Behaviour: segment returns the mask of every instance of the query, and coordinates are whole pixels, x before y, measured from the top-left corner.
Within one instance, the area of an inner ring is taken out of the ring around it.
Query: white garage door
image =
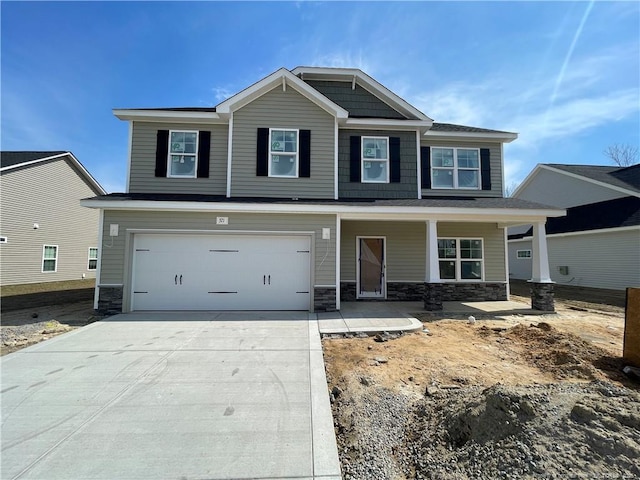
[[[310,306],[310,236],[198,235],[137,234],[134,238],[134,251],[132,281],[132,310],[308,310]]]

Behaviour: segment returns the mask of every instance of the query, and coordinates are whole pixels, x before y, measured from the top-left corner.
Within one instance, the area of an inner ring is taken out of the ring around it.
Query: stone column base
[[[544,311],[555,312],[554,299],[554,283],[540,283],[530,282],[531,304],[532,309]]]
[[[428,311],[439,311],[443,310],[443,291],[444,285],[441,283],[424,283],[424,294],[423,298],[424,304],[424,309]]]
[[[334,288],[314,287],[314,311],[336,311],[336,289]]]
[[[97,313],[104,315],[114,315],[122,312],[123,287],[99,287],[99,296]]]

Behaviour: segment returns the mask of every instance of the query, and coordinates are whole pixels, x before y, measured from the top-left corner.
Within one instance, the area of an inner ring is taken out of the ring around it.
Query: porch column
[[[437,234],[437,221],[429,219],[426,223],[426,253],[425,292],[423,297],[425,310],[432,311],[442,310],[442,289],[443,285],[440,278],[439,271],[438,255]]]
[[[537,223],[533,224],[532,253],[532,277],[530,281],[531,285],[531,300],[533,309],[548,311],[554,311],[554,301],[553,282],[550,277],[550,272],[549,265],[545,226],[545,222],[542,221]]]

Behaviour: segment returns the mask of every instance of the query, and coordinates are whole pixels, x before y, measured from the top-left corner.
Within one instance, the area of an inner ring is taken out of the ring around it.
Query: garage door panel
[[[166,235],[145,234],[134,237],[134,246],[132,310],[159,310],[176,309],[199,310],[284,309],[308,310],[310,302],[310,240],[309,236],[201,235]]]

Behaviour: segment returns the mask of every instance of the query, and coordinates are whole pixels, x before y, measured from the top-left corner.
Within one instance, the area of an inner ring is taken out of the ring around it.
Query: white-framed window
[[[481,188],[480,149],[474,148],[431,147],[431,171],[432,189],[469,189],[478,190]]]
[[[523,250],[518,250],[516,251],[516,255],[517,259],[531,259],[532,255],[532,250],[530,249],[525,249]]]
[[[483,244],[483,239],[467,238],[438,238],[438,251],[440,278],[444,280],[467,281],[482,281],[484,277]]]
[[[57,272],[58,249],[58,245],[43,245],[42,268],[43,273],[53,272]]]
[[[389,183],[389,137],[363,137],[361,138],[362,144],[361,148],[362,154],[361,164],[362,180],[363,183]]]
[[[176,178],[196,178],[197,174],[198,136],[198,131],[184,131],[170,130],[169,135],[168,176]]]
[[[98,248],[96,247],[90,247],[88,251],[88,265],[87,269],[90,270],[96,270],[97,268],[98,256]]]
[[[271,128],[269,141],[270,149],[268,171],[269,177],[284,177],[293,178],[298,177],[299,161],[299,130],[293,129]]]

